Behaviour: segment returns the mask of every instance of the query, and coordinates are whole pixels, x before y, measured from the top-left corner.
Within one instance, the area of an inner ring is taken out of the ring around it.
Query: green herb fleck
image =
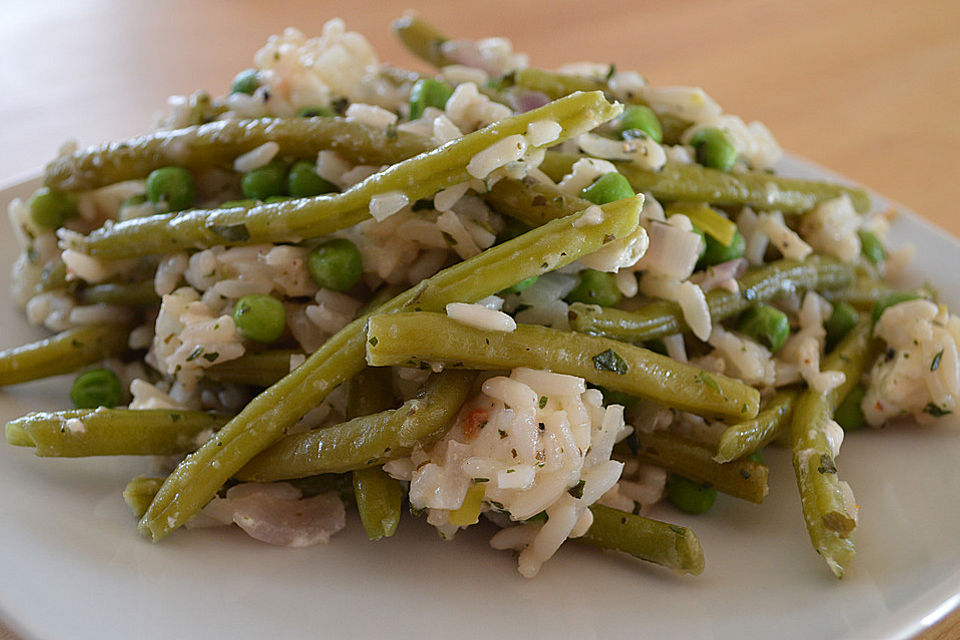
[[[708,387],[717,393],[721,393],[721,389],[716,381],[709,373],[705,372],[700,372],[699,377],[700,381]]]
[[[628,371],[628,366],[621,356],[612,349],[609,349],[599,354],[595,355],[592,359],[596,369],[599,371],[609,371],[621,375],[625,375]]]
[[[541,409],[545,408],[546,405],[549,399],[545,396],[541,396],[539,399],[539,408]]]
[[[190,354],[186,359],[187,363],[197,359],[202,355],[204,351],[202,346],[197,346]]]
[[[934,357],[931,363],[930,368],[930,372],[938,370],[943,354],[944,350],[942,348]]]
[[[577,484],[569,489],[568,493],[575,498],[579,499],[583,497],[583,489],[585,484],[585,480],[580,480]]]
[[[240,223],[229,225],[212,225],[209,227],[210,231],[229,242],[244,242],[250,240],[250,234],[245,224]]]
[[[830,473],[837,474],[837,468],[832,457],[826,454],[822,454],[820,457],[820,465],[818,468],[818,472],[822,474]]]
[[[368,342],[371,346],[375,346],[378,344],[378,340],[376,336],[372,336],[368,341]]]
[[[923,412],[935,417],[940,417],[953,413],[950,410],[944,409],[932,402],[930,402],[924,407]]]

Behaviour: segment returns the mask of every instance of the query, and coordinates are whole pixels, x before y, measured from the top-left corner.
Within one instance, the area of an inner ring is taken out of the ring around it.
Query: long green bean
[[[857,276],[850,285],[839,289],[825,291],[823,297],[829,301],[844,301],[859,309],[870,309],[881,299],[896,291],[890,284],[868,276]]]
[[[429,139],[414,134],[377,128],[341,118],[313,117],[309,118],[263,118],[248,120],[225,120],[169,131],[161,131],[131,139],[88,148],[54,160],[45,168],[45,185],[62,190],[92,189],[127,180],[144,178],[153,170],[172,165],[195,169],[213,166],[231,167],[236,157],[270,141],[280,145],[279,155],[314,159],[320,150],[332,150],[359,164],[393,164],[429,150],[433,146]]]
[[[80,289],[77,293],[77,298],[80,303],[85,305],[94,304],[106,304],[128,306],[151,306],[159,303],[160,299],[155,290],[153,280],[134,283],[125,284],[115,283],[109,283],[94,285]]]
[[[73,457],[119,455],[172,455],[196,450],[214,430],[218,430],[230,417],[206,412],[162,409],[137,410],[99,408],[35,413],[6,423],[5,434],[9,444],[34,447],[37,457]]]
[[[362,524],[369,539],[376,540],[393,536],[399,523],[404,492],[400,482],[391,478],[379,467],[369,467],[352,471],[352,484],[355,500]],[[396,405],[392,385],[392,372],[390,368],[377,368],[367,367],[348,382],[346,417],[350,419],[388,410]]]
[[[744,459],[722,464],[712,459],[713,451],[705,445],[670,432],[656,431],[651,434],[637,431],[638,448],[636,456],[639,460],[662,467],[699,483],[709,483],[720,492],[755,503],[762,503],[768,492],[769,469],[759,462]]]
[[[786,259],[771,263],[747,273],[740,279],[738,293],[717,289],[707,292],[706,299],[713,322],[718,322],[738,314],[754,303],[768,301],[782,294],[803,289],[821,291],[842,288],[853,280],[853,267],[827,256],[815,255],[804,261]],[[577,331],[633,342],[650,340],[689,331],[678,303],[668,301],[654,301],[634,312],[577,303],[570,305],[570,327]]]
[[[600,93],[576,94],[522,114],[504,119],[480,130],[449,142],[436,149],[393,165],[371,176],[342,193],[257,205],[249,208],[239,207],[211,210],[197,210],[132,219],[95,230],[91,234],[74,239],[71,248],[105,259],[114,259],[216,246],[286,241],[321,236],[352,226],[370,217],[370,208],[373,197],[385,194],[400,194],[410,202],[430,196],[443,189],[470,180],[468,165],[477,154],[509,136],[525,134],[529,124],[545,120],[556,121],[562,128],[558,142],[588,130],[618,114],[623,106],[608,103]]]
[[[214,380],[221,382],[267,387],[275,383],[289,373],[291,369],[291,358],[297,356],[305,356],[301,351],[280,349],[260,352],[248,352],[238,358],[215,365],[205,370],[205,375]]]
[[[825,428],[839,402],[857,383],[876,353],[877,345],[871,334],[871,323],[865,320],[851,331],[822,362],[821,369],[844,372],[845,382],[826,394],[810,389],[800,394],[795,403],[790,431],[794,465],[804,518],[813,545],[836,577],[841,579],[853,560],[855,548],[851,535],[856,527],[856,520],[850,512],[838,474],[832,450]]]
[[[353,488],[358,510],[364,530],[370,540],[379,540],[385,537],[391,537],[396,531],[401,517],[403,497],[403,489],[398,481],[386,474],[381,467],[370,467],[352,471]]]
[[[575,211],[588,207],[591,203],[585,200],[568,195],[561,191],[554,185],[523,180],[500,180],[483,196],[486,203],[498,212],[520,221],[532,227],[536,227]]]
[[[334,426],[286,436],[256,456],[234,475],[242,481],[266,482],[311,476],[323,473],[341,473],[383,464],[388,460],[408,455],[415,444],[428,445],[443,434],[471,391],[475,376],[467,372],[448,371],[429,380],[421,396],[407,401],[399,408],[356,418]]]
[[[409,51],[419,58],[438,68],[456,63],[443,53],[443,44],[448,38],[414,12],[408,11],[400,18],[394,21],[392,27],[395,35]]]
[[[704,570],[704,556],[702,548],[694,532],[689,528],[666,523],[625,512],[598,504],[590,506],[594,518],[593,523],[584,536],[574,539],[593,546],[622,551],[640,559],[658,564],[683,573],[698,575]]]
[[[797,391],[789,389],[779,391],[764,404],[760,412],[755,418],[732,425],[721,434],[717,446],[716,454],[713,459],[719,463],[727,463],[747,456],[775,440],[778,436],[789,424]]]
[[[129,481],[123,492],[123,497],[125,502],[129,506],[135,517],[140,518],[147,510],[149,505],[164,482],[164,478],[160,477],[138,476]]]
[[[45,339],[18,347],[0,351],[0,386],[15,384],[76,371],[84,367],[122,353],[127,349],[129,326],[114,324],[104,324],[67,330]]]
[[[637,193],[649,193],[659,200],[705,202],[722,206],[748,206],[765,210],[779,210],[786,214],[800,213],[812,209],[816,204],[845,194],[849,196],[856,210],[862,214],[870,210],[870,196],[862,189],[826,182],[782,177],[763,172],[727,172],[692,164],[668,163],[658,171],[647,170],[632,163],[617,163],[618,171],[624,175]],[[549,151],[540,167],[548,176],[557,181],[569,172],[579,156]]]
[[[422,312],[372,316],[368,324],[367,361],[371,366],[447,366],[491,370],[501,370],[524,366],[581,377],[596,385],[695,413],[743,419],[756,416],[759,404],[759,391],[725,376],[709,374],[701,370],[641,348],[604,338],[562,331],[534,325],[520,325],[512,332],[486,331],[464,325],[440,313]]]
[[[171,475],[140,523],[140,531],[157,541],[181,525],[202,507],[228,479],[254,456],[272,443],[307,411],[321,402],[330,391],[363,369],[366,341],[364,327],[368,317],[362,316],[333,336],[303,364],[256,398],[213,439],[183,461]],[[627,236],[637,228],[642,201],[640,196],[604,205],[602,219],[597,225],[578,225],[583,214],[575,213],[484,251],[425,280],[379,308],[379,312],[391,312],[406,308],[441,309],[448,303],[458,301],[473,302],[522,281],[568,264],[598,249],[611,240]]]

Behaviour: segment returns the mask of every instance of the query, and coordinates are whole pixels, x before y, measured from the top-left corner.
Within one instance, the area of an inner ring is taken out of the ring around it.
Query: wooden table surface
[[[615,61],[620,69],[639,69],[654,84],[701,85],[729,112],[765,122],[785,149],[817,162],[894,198],[953,234],[960,235],[960,216],[955,203],[960,167],[960,3],[955,0],[749,1],[717,2],[687,0],[637,3],[562,0],[546,3],[488,0],[482,13],[466,11],[460,3],[423,0],[416,8],[449,33],[467,37],[505,35],[538,66],[551,67],[576,60]],[[422,69],[389,35],[389,24],[406,6],[396,2],[358,3],[294,0],[283,2],[176,0],[125,2],[118,0],[4,3],[0,28],[0,183],[39,169],[68,137],[87,145],[144,132],[169,94],[188,94],[201,87],[215,94],[225,92],[233,75],[252,63],[252,54],[269,35],[293,24],[308,34],[317,34],[326,18],[338,15],[374,42],[383,61]],[[955,614],[919,636],[925,640],[960,638],[960,614]],[[0,640],[13,636],[0,624]]]

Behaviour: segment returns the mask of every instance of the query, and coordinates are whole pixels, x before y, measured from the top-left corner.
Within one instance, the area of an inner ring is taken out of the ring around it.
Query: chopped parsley
[[[931,402],[924,407],[923,412],[935,417],[941,417],[952,413],[952,411],[942,408],[936,404]]]
[[[942,348],[933,358],[930,367],[930,371],[932,372],[938,370],[944,351]]]
[[[569,489],[568,493],[575,498],[579,499],[583,497],[583,492],[585,481],[581,479],[577,484]]]
[[[822,454],[820,457],[820,465],[818,468],[818,472],[822,474],[830,473],[837,474],[837,468],[832,457],[826,454]]]
[[[592,357],[595,368],[599,371],[609,371],[621,375],[625,375],[628,371],[628,366],[621,356],[612,349],[608,349],[605,351]]]

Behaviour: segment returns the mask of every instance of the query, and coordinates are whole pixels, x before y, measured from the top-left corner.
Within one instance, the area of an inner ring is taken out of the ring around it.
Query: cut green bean
[[[215,365],[205,370],[205,375],[214,380],[221,382],[267,387],[278,381],[291,371],[291,358],[297,356],[306,356],[297,350],[269,350],[260,352],[248,352],[238,358]]]
[[[126,486],[123,492],[123,497],[125,502],[129,506],[135,517],[140,518],[147,510],[150,503],[164,482],[164,478],[160,477],[137,476],[130,481]]]
[[[780,433],[788,426],[797,394],[796,390],[780,390],[762,406],[761,410],[755,418],[732,425],[721,434],[718,442],[716,454],[713,458],[717,463],[725,463],[743,458],[761,449],[769,443],[777,439]]]
[[[868,276],[857,276],[848,286],[833,290],[823,292],[822,296],[830,302],[843,301],[860,310],[869,310],[873,308],[874,304],[894,291],[893,287],[884,281]]]
[[[743,419],[756,416],[759,404],[758,390],[725,376],[709,373],[641,348],[607,339],[531,325],[519,325],[513,332],[485,331],[461,324],[443,314],[422,312],[372,316],[368,324],[367,362],[373,366],[446,366],[490,370],[507,370],[521,366],[581,377],[596,385],[644,398],[694,413]]]
[[[525,181],[503,179],[497,182],[490,191],[483,196],[486,203],[496,211],[530,227],[538,227],[548,222],[588,207],[591,203],[585,200],[566,194],[553,185],[541,183],[529,183]]]
[[[193,248],[285,241],[322,236],[354,225],[370,217],[371,203],[376,196],[392,194],[412,202],[471,179],[468,167],[476,155],[509,136],[524,134],[529,124],[546,119],[556,121],[563,130],[553,144],[588,130],[618,114],[623,106],[609,103],[598,93],[573,95],[517,116],[506,118],[480,130],[447,143],[434,150],[396,164],[369,177],[342,193],[234,209],[194,210],[174,216],[161,214],[121,222],[108,228],[101,228],[74,241],[71,248],[105,259],[118,259],[148,254],[167,253]]]
[[[810,388],[797,398],[792,417],[790,434],[794,465],[804,518],[813,545],[836,577],[841,579],[853,560],[855,548],[851,535],[856,527],[856,521],[846,500],[844,488],[839,479],[833,451],[825,429],[839,403],[856,385],[877,351],[877,342],[871,336],[871,323],[864,321],[851,331],[832,353],[827,355],[822,362],[821,369],[839,371],[845,374],[845,382],[827,393],[820,393]]]
[[[589,507],[595,519],[585,535],[575,539],[593,546],[621,551],[636,557],[686,574],[699,575],[704,570],[704,557],[702,548],[694,532],[689,528],[671,524],[632,514],[598,504]]]
[[[407,401],[399,408],[356,418],[334,426],[286,436],[256,456],[234,475],[242,481],[265,482],[305,477],[323,473],[341,473],[383,464],[392,459],[407,456],[415,445],[427,446],[444,434],[471,391],[476,376],[468,372],[449,371],[432,377],[419,397]]]
[[[400,18],[394,21],[392,26],[394,34],[409,51],[419,58],[438,68],[459,63],[447,57],[443,52],[442,45],[448,38],[414,12],[408,11]]]
[[[390,368],[374,368],[370,367],[360,372],[348,382],[346,410],[346,417],[350,419],[388,410],[397,407],[392,384],[392,372]]]
[[[640,461],[656,465],[700,484],[708,483],[723,493],[758,504],[762,503],[768,492],[769,469],[762,464],[751,460],[743,459],[721,464],[713,460],[713,450],[700,443],[669,432],[656,431],[651,433],[636,432],[638,446],[636,457]]]
[[[379,540],[385,537],[391,537],[396,531],[401,515],[403,496],[403,490],[399,482],[388,475],[378,466],[353,471],[352,476],[354,491],[358,510],[365,532],[370,540]]]
[[[713,322],[719,322],[740,313],[755,303],[769,301],[782,294],[798,290],[824,291],[846,287],[853,279],[853,268],[831,257],[815,255],[802,262],[786,259],[768,264],[749,272],[740,279],[738,293],[717,289],[707,292],[706,299]],[[613,338],[629,342],[641,342],[689,331],[678,303],[655,300],[635,312],[576,303],[570,306],[570,327],[576,331]]]
[[[10,385],[72,372],[120,354],[126,350],[130,327],[113,324],[103,324],[67,330],[56,335],[30,344],[0,351],[0,386]]]
[[[365,327],[368,317],[362,315],[333,336],[303,364],[257,397],[213,439],[183,461],[171,475],[140,523],[140,532],[157,541],[181,525],[201,508],[231,476],[258,453],[275,441],[306,412],[317,405],[336,387],[363,369],[366,343]],[[386,313],[406,308],[437,310],[452,302],[474,302],[528,278],[554,270],[598,249],[611,240],[624,237],[636,230],[642,205],[642,196],[602,206],[603,218],[597,225],[580,225],[581,212],[544,225],[510,241],[495,246],[473,257],[436,274],[381,306],[378,311]]]
[[[85,287],[76,292],[79,303],[84,305],[101,304],[142,307],[156,305],[161,301],[156,291],[152,280],[134,283],[106,283]]]
[[[764,210],[779,210],[786,214],[801,213],[811,209],[819,203],[847,194],[860,214],[870,210],[870,197],[864,190],[827,182],[787,178],[763,172],[726,172],[691,164],[668,163],[658,171],[647,170],[630,163],[616,163],[618,171],[624,175],[637,193],[650,193],[660,201],[688,201],[705,202],[722,206],[748,206]],[[549,151],[540,167],[553,180],[558,181],[569,172],[579,156]]]
[[[227,416],[198,411],[159,409],[137,410],[100,408],[34,413],[6,423],[5,434],[8,442],[13,445],[33,447],[38,457],[73,457],[123,455],[171,455],[189,452],[198,448],[211,433],[227,422]]]
[[[231,168],[237,157],[269,141],[279,144],[278,155],[315,160],[319,150],[330,149],[359,164],[392,164],[430,150],[435,144],[428,138],[400,131],[390,131],[339,118],[313,117],[309,118],[263,118],[248,120],[229,119],[171,131],[160,131],[124,141],[110,143],[81,150],[53,161],[45,169],[45,184],[54,188],[70,191],[93,189],[123,181],[144,178],[153,170],[170,165],[178,165],[188,169],[211,167]]]

